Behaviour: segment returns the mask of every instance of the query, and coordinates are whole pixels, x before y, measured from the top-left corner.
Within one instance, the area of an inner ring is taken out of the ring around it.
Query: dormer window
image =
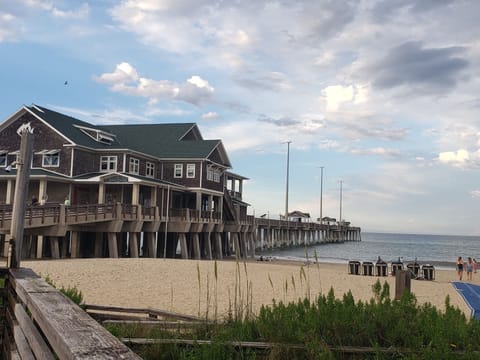
[[[102,130],[98,129],[89,128],[77,125],[73,125],[78,128],[82,131],[82,132],[90,137],[96,141],[105,144],[111,144],[113,143],[115,139],[115,135]]]
[[[155,174],[155,164],[150,162],[147,162],[146,165],[146,176],[149,177],[154,178]]]

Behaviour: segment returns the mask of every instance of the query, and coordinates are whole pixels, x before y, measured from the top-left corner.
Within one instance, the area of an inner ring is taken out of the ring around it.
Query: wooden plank
[[[16,321],[13,321],[13,333],[15,341],[16,346],[22,360],[34,360],[36,359],[33,354],[26,338],[21,328]]]
[[[111,334],[79,307],[58,291],[39,278],[29,269],[12,269],[11,274],[17,294],[28,307],[29,311],[58,357],[65,360],[74,359],[141,359],[134,353]]]
[[[15,305],[14,313],[17,320],[23,331],[26,338],[32,349],[33,353],[37,359],[53,360],[54,358],[49,347],[45,342],[30,318],[20,304]]]
[[[195,316],[177,313],[164,310],[148,308],[137,308],[123,307],[109,306],[90,304],[86,304],[85,307],[86,311],[94,310],[97,311],[111,312],[132,313],[151,315],[168,318],[185,320],[198,321],[202,319]]]
[[[150,320],[115,320],[109,319],[102,322],[103,326],[110,325],[139,325],[139,326],[151,329],[155,328],[164,329],[183,329],[200,327],[206,324],[203,322],[184,322],[172,321]]]

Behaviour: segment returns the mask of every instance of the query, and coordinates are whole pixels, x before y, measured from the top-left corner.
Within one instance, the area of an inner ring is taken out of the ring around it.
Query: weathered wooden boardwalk
[[[199,259],[221,259],[225,256],[235,255],[244,258],[254,256],[257,251],[292,246],[302,246],[332,242],[355,241],[361,240],[360,228],[336,223],[332,224],[265,219],[246,216],[238,221],[223,221],[220,213],[187,209],[170,209],[168,215],[162,215],[158,207],[143,207],[139,205],[117,203],[110,204],[75,205],[51,204],[27,207],[25,212],[23,258],[110,257],[177,257]],[[12,205],[1,205],[0,210],[0,233],[4,242],[3,255],[7,255],[12,215]]]
[[[67,359],[141,359],[136,354],[115,337],[77,305],[39,277],[29,269],[14,269],[0,268],[0,274],[5,282],[0,294],[2,301],[2,306],[0,311],[2,324],[0,336],[2,359]]]

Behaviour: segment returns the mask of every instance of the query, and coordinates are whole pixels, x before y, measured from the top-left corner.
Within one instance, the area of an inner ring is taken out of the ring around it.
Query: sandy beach
[[[83,294],[85,303],[90,304],[132,307],[147,307],[194,315],[213,314],[216,306],[219,316],[226,313],[235,302],[244,304],[251,303],[255,312],[264,304],[271,304],[273,299],[277,301],[290,301],[305,297],[309,292],[312,299],[320,293],[326,294],[333,287],[336,296],[340,297],[350,289],[356,301],[368,300],[373,296],[372,285],[379,279],[390,284],[392,299],[395,291],[395,280],[393,276],[379,277],[348,274],[348,264],[328,264],[324,263],[307,265],[299,263],[273,261],[269,262],[251,261],[238,263],[230,260],[216,262],[216,276],[214,261],[207,261],[140,258],[142,259],[83,259],[26,261],[22,262],[22,267],[30,268],[43,277],[49,276],[57,287],[76,286]],[[458,280],[455,271],[451,270],[435,270],[435,281],[412,280],[411,289],[420,303],[430,303],[440,309],[444,309],[445,297],[449,295],[451,304],[459,308],[469,316],[471,311],[464,300],[453,287],[451,282]],[[475,274],[472,283],[480,284],[480,274]]]

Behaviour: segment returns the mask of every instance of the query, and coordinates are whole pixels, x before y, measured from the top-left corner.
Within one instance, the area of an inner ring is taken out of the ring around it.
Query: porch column
[[[39,185],[39,192],[38,196],[39,202],[42,198],[43,200],[45,196],[48,195],[47,190],[47,181],[45,180],[40,180]]]
[[[157,187],[153,187],[152,190],[150,202],[150,206],[153,207],[157,206],[157,194],[158,190]]]
[[[13,202],[14,184],[14,180],[9,180],[7,181],[6,196],[6,204],[12,204]]]
[[[202,210],[201,207],[202,194],[200,192],[196,192],[196,210]]]
[[[133,183],[132,186],[132,200],[131,204],[133,205],[137,205],[139,204],[139,200],[140,186],[138,183]]]
[[[105,202],[105,184],[103,183],[99,183],[98,186],[98,204],[104,204]]]

